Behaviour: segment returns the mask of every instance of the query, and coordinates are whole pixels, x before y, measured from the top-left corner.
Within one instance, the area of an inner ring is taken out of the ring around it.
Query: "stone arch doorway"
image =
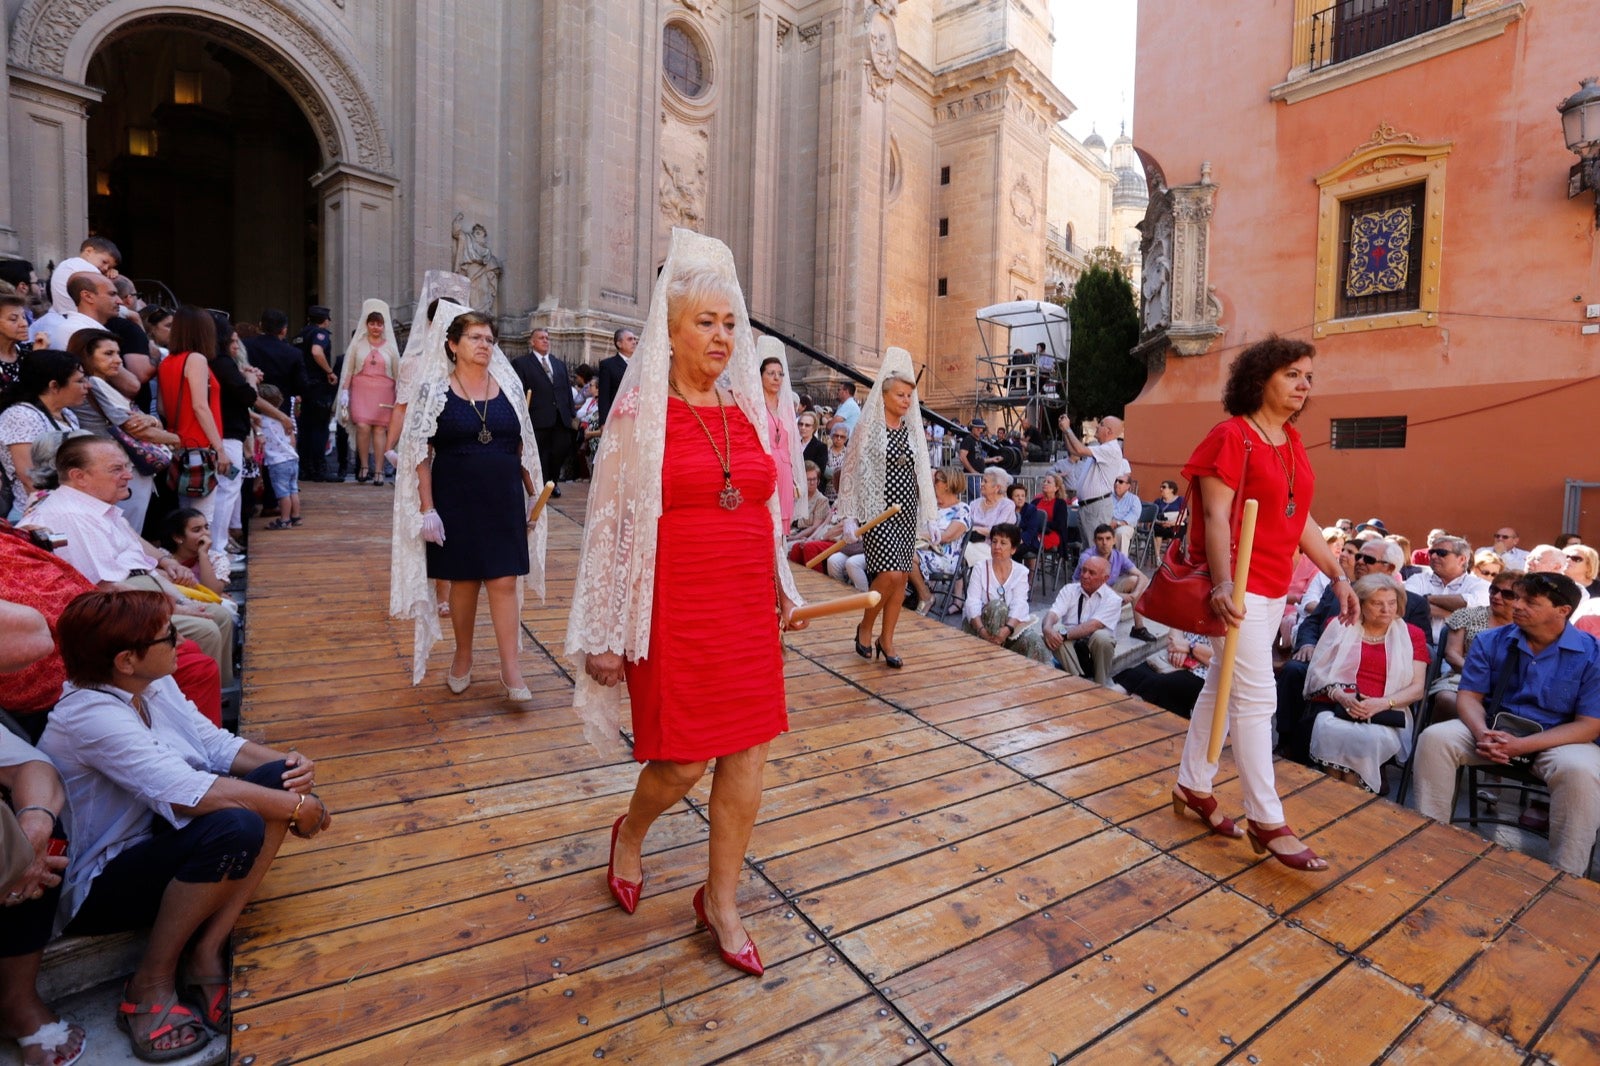
[[[285,310],[297,323],[309,305],[320,301],[317,197],[309,181],[321,168],[322,150],[303,112],[285,90],[259,66],[233,49],[191,32],[143,28],[136,22],[101,46],[89,63],[85,81],[106,91],[103,99],[89,109],[86,138],[89,229],[118,243],[133,278],[158,280],[182,302],[230,310],[238,320],[253,321],[265,306]]]
[[[300,114],[290,125],[311,137],[290,156],[317,169],[295,176],[311,207],[285,227],[315,240],[301,252],[310,283],[282,272],[274,285],[293,287],[281,297],[258,289],[236,290],[232,299],[284,304],[292,314],[311,297],[334,308],[336,328],[349,325],[363,296],[395,294],[397,183],[393,176],[393,157],[360,65],[344,37],[305,0],[169,0],[155,10],[144,0],[25,0],[12,22],[8,51],[8,142],[11,158],[11,211],[21,253],[40,265],[73,254],[90,225],[91,199],[102,195],[100,157],[90,170],[91,114],[114,92],[126,102],[123,87],[93,82],[135,51],[140,38],[151,34],[202,48],[207,59],[239,82],[246,100],[262,105],[286,95]],[[145,88],[170,100],[177,95],[178,83],[168,80]],[[232,309],[249,319],[261,309],[247,303]],[[129,249],[132,273],[147,277]],[[207,83],[202,72],[202,107]],[[249,133],[235,128],[236,140]]]

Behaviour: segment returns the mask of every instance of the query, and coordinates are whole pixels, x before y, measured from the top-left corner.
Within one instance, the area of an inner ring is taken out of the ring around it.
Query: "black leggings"
[[[264,842],[265,822],[259,814],[243,808],[230,808],[198,816],[178,830],[156,817],[154,837],[127,848],[110,861],[93,880],[91,890],[65,932],[74,935],[100,935],[147,927],[153,923],[170,882],[209,883],[245,878],[254,864]],[[245,782],[281,790],[286,763],[281,760],[262,765],[242,778]]]

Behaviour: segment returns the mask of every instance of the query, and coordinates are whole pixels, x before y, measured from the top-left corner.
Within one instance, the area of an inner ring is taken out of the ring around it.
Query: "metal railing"
[[[1443,26],[1460,16],[1456,12],[1457,0],[1341,0],[1312,15],[1310,67],[1314,70],[1351,59]]]

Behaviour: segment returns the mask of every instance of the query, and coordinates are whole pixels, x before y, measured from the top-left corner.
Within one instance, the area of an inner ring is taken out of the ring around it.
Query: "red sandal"
[[[1199,815],[1207,824],[1211,833],[1228,838],[1237,839],[1243,837],[1244,833],[1232,819],[1224,816],[1217,822],[1212,822],[1212,815],[1216,812],[1218,804],[1214,796],[1196,794],[1180,784],[1172,794],[1173,814],[1181,816],[1185,807]]]
[[[1286,824],[1275,829],[1258,831],[1254,824],[1247,824],[1247,831],[1252,847],[1256,854],[1269,854],[1279,862],[1293,869],[1310,872],[1326,871],[1329,867],[1309,846],[1299,852],[1287,854],[1274,851],[1267,846],[1267,842],[1273,839],[1296,836],[1295,832]]]
[[[137,1003],[127,999],[128,991],[124,988],[124,1000],[118,1007],[117,1024],[129,1037],[132,1051],[136,1057],[147,1062],[163,1062],[189,1057],[202,1048],[210,1039],[211,1033],[197,1016],[175,998],[167,1002]],[[180,1034],[186,1031],[192,1032],[196,1039],[170,1048],[157,1048],[155,1043],[170,1034]],[[150,1030],[141,1036],[134,1032],[131,1020],[134,1015],[149,1016],[154,1020]]]

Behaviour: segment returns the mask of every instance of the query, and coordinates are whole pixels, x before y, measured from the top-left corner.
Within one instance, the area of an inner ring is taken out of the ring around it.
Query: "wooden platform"
[[[492,1063],[542,1061],[938,1063],[1163,1062],[1595,1062],[1600,1050],[1598,887],[1288,763],[1278,769],[1291,821],[1334,866],[1328,875],[1295,874],[1172,814],[1167,802],[1184,722],[908,614],[898,642],[910,668],[895,673],[852,654],[848,621],[832,620],[794,639],[787,670],[792,731],[776,740],[740,904],[769,968],[763,980],[740,976],[720,963],[689,909],[705,865],[705,787],[658,823],[647,843],[645,900],[632,918],[613,905],[603,883],[608,824],[623,810],[637,771],[621,741],[603,754],[586,745],[569,711],[569,667],[559,655],[582,512],[581,486],[554,504],[548,606],[529,605],[525,669],[537,700],[521,712],[498,702],[486,617],[480,625],[477,683],[461,698],[443,688],[448,639],[422,687],[409,686],[410,627],[386,619],[389,489],[307,485],[305,527],[253,538],[244,732],[313,755],[336,825],[313,843],[290,840],[238,930],[234,1062]],[[1240,794],[1226,764],[1218,793],[1236,813]],[[838,587],[807,573],[803,590],[817,598]]]

